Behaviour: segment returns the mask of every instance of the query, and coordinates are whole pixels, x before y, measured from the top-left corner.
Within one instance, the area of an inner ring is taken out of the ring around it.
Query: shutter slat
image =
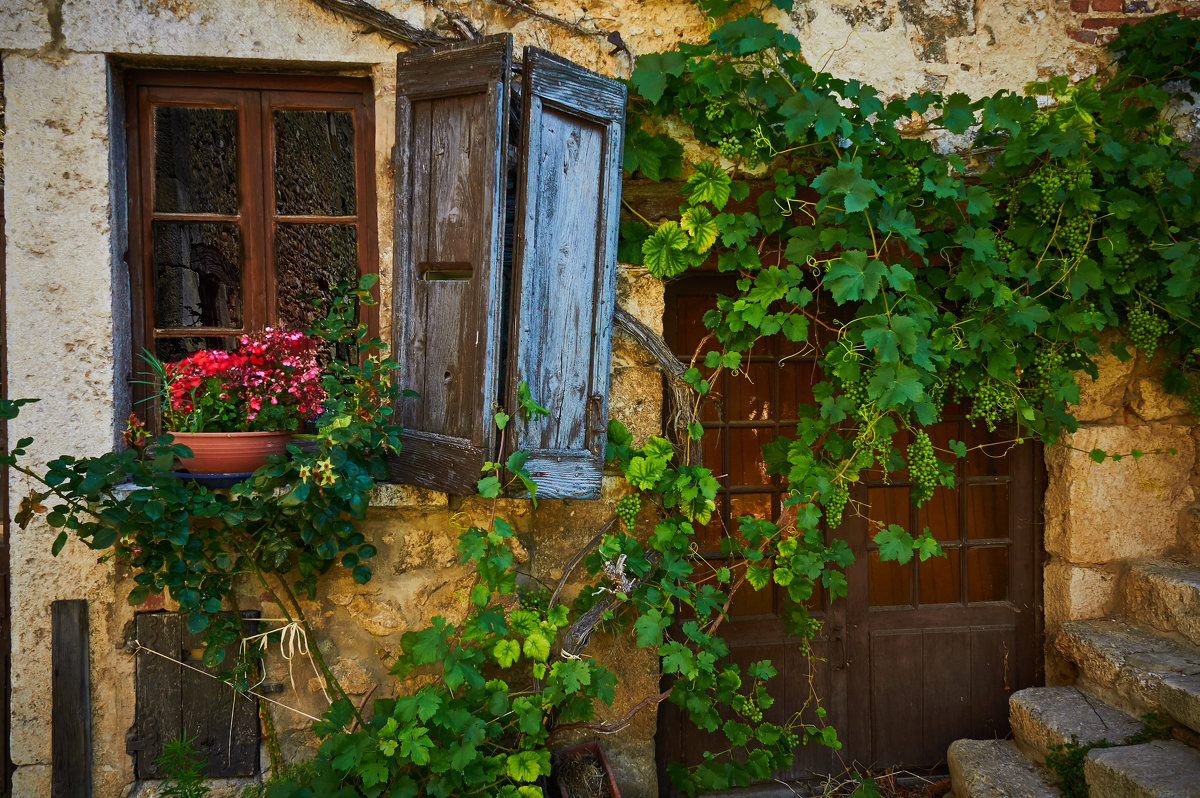
[[[461,45],[404,53],[398,57],[395,171],[395,253],[392,349],[399,363],[398,386],[418,392],[420,397],[401,401],[399,419],[405,431],[401,454],[389,462],[394,480],[461,494],[474,492],[483,462],[491,458],[496,440],[490,412],[499,395],[500,334],[504,308],[502,292],[507,138],[512,50],[510,34]]]
[[[551,411],[548,417],[516,423],[508,449],[529,451],[526,467],[539,485],[539,496],[550,498],[585,498],[599,496],[606,433],[623,133],[626,94],[624,86],[540,49],[524,49],[523,120],[513,274],[514,296],[510,337],[507,405],[515,410],[518,383],[528,382],[532,396]]]

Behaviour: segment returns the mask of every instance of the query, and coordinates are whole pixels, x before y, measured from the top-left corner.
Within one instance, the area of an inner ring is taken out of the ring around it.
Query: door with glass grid
[[[973,426],[951,407],[944,421],[929,430],[935,446],[946,450],[950,439],[966,442],[970,452],[958,464],[959,486],[940,490],[920,510],[912,506],[906,472],[872,474],[853,495],[842,527],[829,533],[848,540],[857,560],[848,571],[849,597],[829,603],[827,596],[813,598],[809,611],[824,623],[810,653],[803,652],[777,615],[783,600],[775,585],[738,595],[722,628],[733,658],[743,664],[769,657],[780,671],[772,686],[779,700],[767,718],[779,722],[797,712],[811,720],[816,697],[844,743],[839,753],[817,746],[800,749],[791,769],[775,775],[785,782],[869,767],[901,766],[918,772],[939,766],[949,742],[960,737],[991,737],[1007,733],[1006,701],[1010,691],[1034,684],[1039,677],[1040,588],[1035,565],[1041,462],[1032,443],[1012,444],[1010,435]],[[697,541],[703,554],[718,556],[720,536],[736,530],[738,515],[780,518],[784,489],[762,464],[761,445],[794,430],[798,405],[813,403],[811,386],[823,376],[812,354],[780,338],[759,342],[741,375],[721,374],[713,383],[718,399],[702,409],[704,463],[720,477],[719,511]],[[701,318],[730,283],[713,276],[677,282],[668,288],[665,333],[679,357],[689,359],[707,333]],[[871,538],[879,525],[894,523],[914,531],[929,526],[947,556],[903,565],[881,562]],[[674,706],[660,708],[658,743],[660,768],[673,761],[698,761],[706,750],[717,751],[718,740],[689,728]],[[671,794],[664,774],[662,794]]]

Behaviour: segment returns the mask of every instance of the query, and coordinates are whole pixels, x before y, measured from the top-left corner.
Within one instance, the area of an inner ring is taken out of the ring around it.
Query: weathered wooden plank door
[[[938,767],[949,742],[960,737],[991,737],[1007,733],[1007,696],[1014,690],[1037,683],[1040,676],[1039,515],[1042,464],[1033,444],[1012,445],[1002,432],[991,435],[952,412],[929,432],[940,449],[951,439],[965,441],[973,450],[959,463],[960,487],[940,490],[919,510],[912,507],[905,472],[868,480],[852,499],[868,509],[862,518],[847,512],[847,521],[832,533],[849,541],[857,560],[847,573],[851,595],[833,602],[814,600],[811,613],[824,621],[810,657],[802,654],[775,614],[781,603],[772,586],[737,599],[722,630],[736,661],[773,658],[780,674],[771,686],[780,699],[768,719],[780,722],[796,712],[811,712],[811,696],[818,696],[844,746],[838,753],[822,747],[801,748],[791,768],[775,775],[787,782],[875,767],[901,766],[916,771]],[[760,447],[794,425],[797,404],[812,403],[811,385],[822,377],[815,361],[786,341],[772,340],[756,348],[743,377],[722,376],[715,386],[723,401],[704,410],[704,463],[721,476],[720,519],[702,533],[701,549],[715,549],[722,528],[734,529],[739,514],[779,517],[782,486],[761,465]],[[700,318],[729,283],[719,278],[696,278],[669,286],[665,322],[668,340],[682,357],[689,357],[706,333]],[[871,537],[872,522],[895,523],[912,530],[929,526],[948,556],[904,565],[880,562]],[[660,770],[671,761],[695,762],[717,742],[688,727],[673,706],[660,708],[658,743]],[[667,778],[660,778],[663,795],[673,794]]]

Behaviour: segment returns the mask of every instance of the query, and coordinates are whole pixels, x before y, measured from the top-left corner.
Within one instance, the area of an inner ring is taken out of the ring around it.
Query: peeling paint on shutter
[[[590,498],[599,497],[605,447],[626,88],[621,84],[537,48],[524,49],[523,119],[513,272],[513,300],[506,407],[515,414],[517,385],[527,381],[534,399],[550,410],[550,415],[525,422],[515,418],[509,450],[529,451],[526,467],[537,484],[540,498]]]
[[[483,462],[494,455],[495,429],[491,421],[492,407],[499,394],[507,159],[507,135],[513,40],[508,34],[462,45],[403,53],[398,56],[395,168],[395,253],[392,350],[399,363],[398,385],[421,395],[401,402],[398,420],[405,430],[401,454],[390,462],[393,480],[462,494],[474,494]]]

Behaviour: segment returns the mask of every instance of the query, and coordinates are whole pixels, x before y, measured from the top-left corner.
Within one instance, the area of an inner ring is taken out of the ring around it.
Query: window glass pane
[[[944,556],[934,556],[918,565],[919,598],[921,605],[934,604],[959,603],[960,597],[960,550],[947,550]]]
[[[730,486],[749,485],[766,485],[771,483],[771,476],[767,474],[766,465],[762,459],[762,445],[775,439],[777,435],[773,427],[767,428],[731,428],[726,432],[730,445],[729,482]]]
[[[277,317],[279,326],[288,329],[306,329],[326,314],[339,284],[357,282],[356,228],[350,225],[316,224],[277,224],[275,237]]]
[[[275,156],[274,171],[276,212],[280,214],[350,216],[355,214],[354,126],[352,113],[344,111],[277,110],[273,114],[275,138]]]
[[[1009,537],[1008,496],[1008,485],[966,485],[967,535],[968,539],[1005,538]]]
[[[154,110],[154,209],[160,212],[209,213],[238,214],[237,168],[237,127],[236,112],[230,109],[171,106],[156,106]]]
[[[867,490],[867,511],[872,522],[872,529],[880,528],[890,525],[897,525],[911,533],[910,502],[910,491],[908,487],[875,487]],[[849,517],[851,513],[849,506],[843,517]]]
[[[934,489],[933,495],[919,508],[916,533],[928,527],[934,538],[940,541],[959,540],[959,493],[955,490],[939,487]]]
[[[193,223],[155,222],[153,226],[155,326],[159,328],[204,327],[239,328],[242,322],[241,251],[240,229],[236,223]]]
[[[965,425],[962,438],[968,447],[966,462],[966,476],[991,476],[1006,475],[1012,473],[1010,453],[1015,445],[1011,432],[1002,428],[993,433],[988,433],[985,426]]]
[[[911,605],[911,561],[902,565],[894,561],[882,562],[878,551],[871,551],[869,555],[869,605],[873,607]]]
[[[203,349],[214,349],[231,350],[237,347],[238,337],[208,337],[190,336],[174,338],[160,338],[156,340],[155,355],[166,364],[178,361],[196,351]]]
[[[1002,601],[1008,599],[1009,566],[1008,547],[997,547],[995,548],[970,548],[967,553],[968,581],[968,598],[970,602]]]
[[[777,417],[784,419],[799,419],[798,407],[800,404],[813,405],[817,404],[812,392],[812,385],[823,378],[820,368],[815,361],[793,359],[783,361],[777,372],[780,385],[780,399]]]
[[[772,381],[774,365],[765,363],[750,363],[742,373],[728,375],[727,386],[727,408],[730,419],[759,421],[773,418],[775,414],[771,406]]]

